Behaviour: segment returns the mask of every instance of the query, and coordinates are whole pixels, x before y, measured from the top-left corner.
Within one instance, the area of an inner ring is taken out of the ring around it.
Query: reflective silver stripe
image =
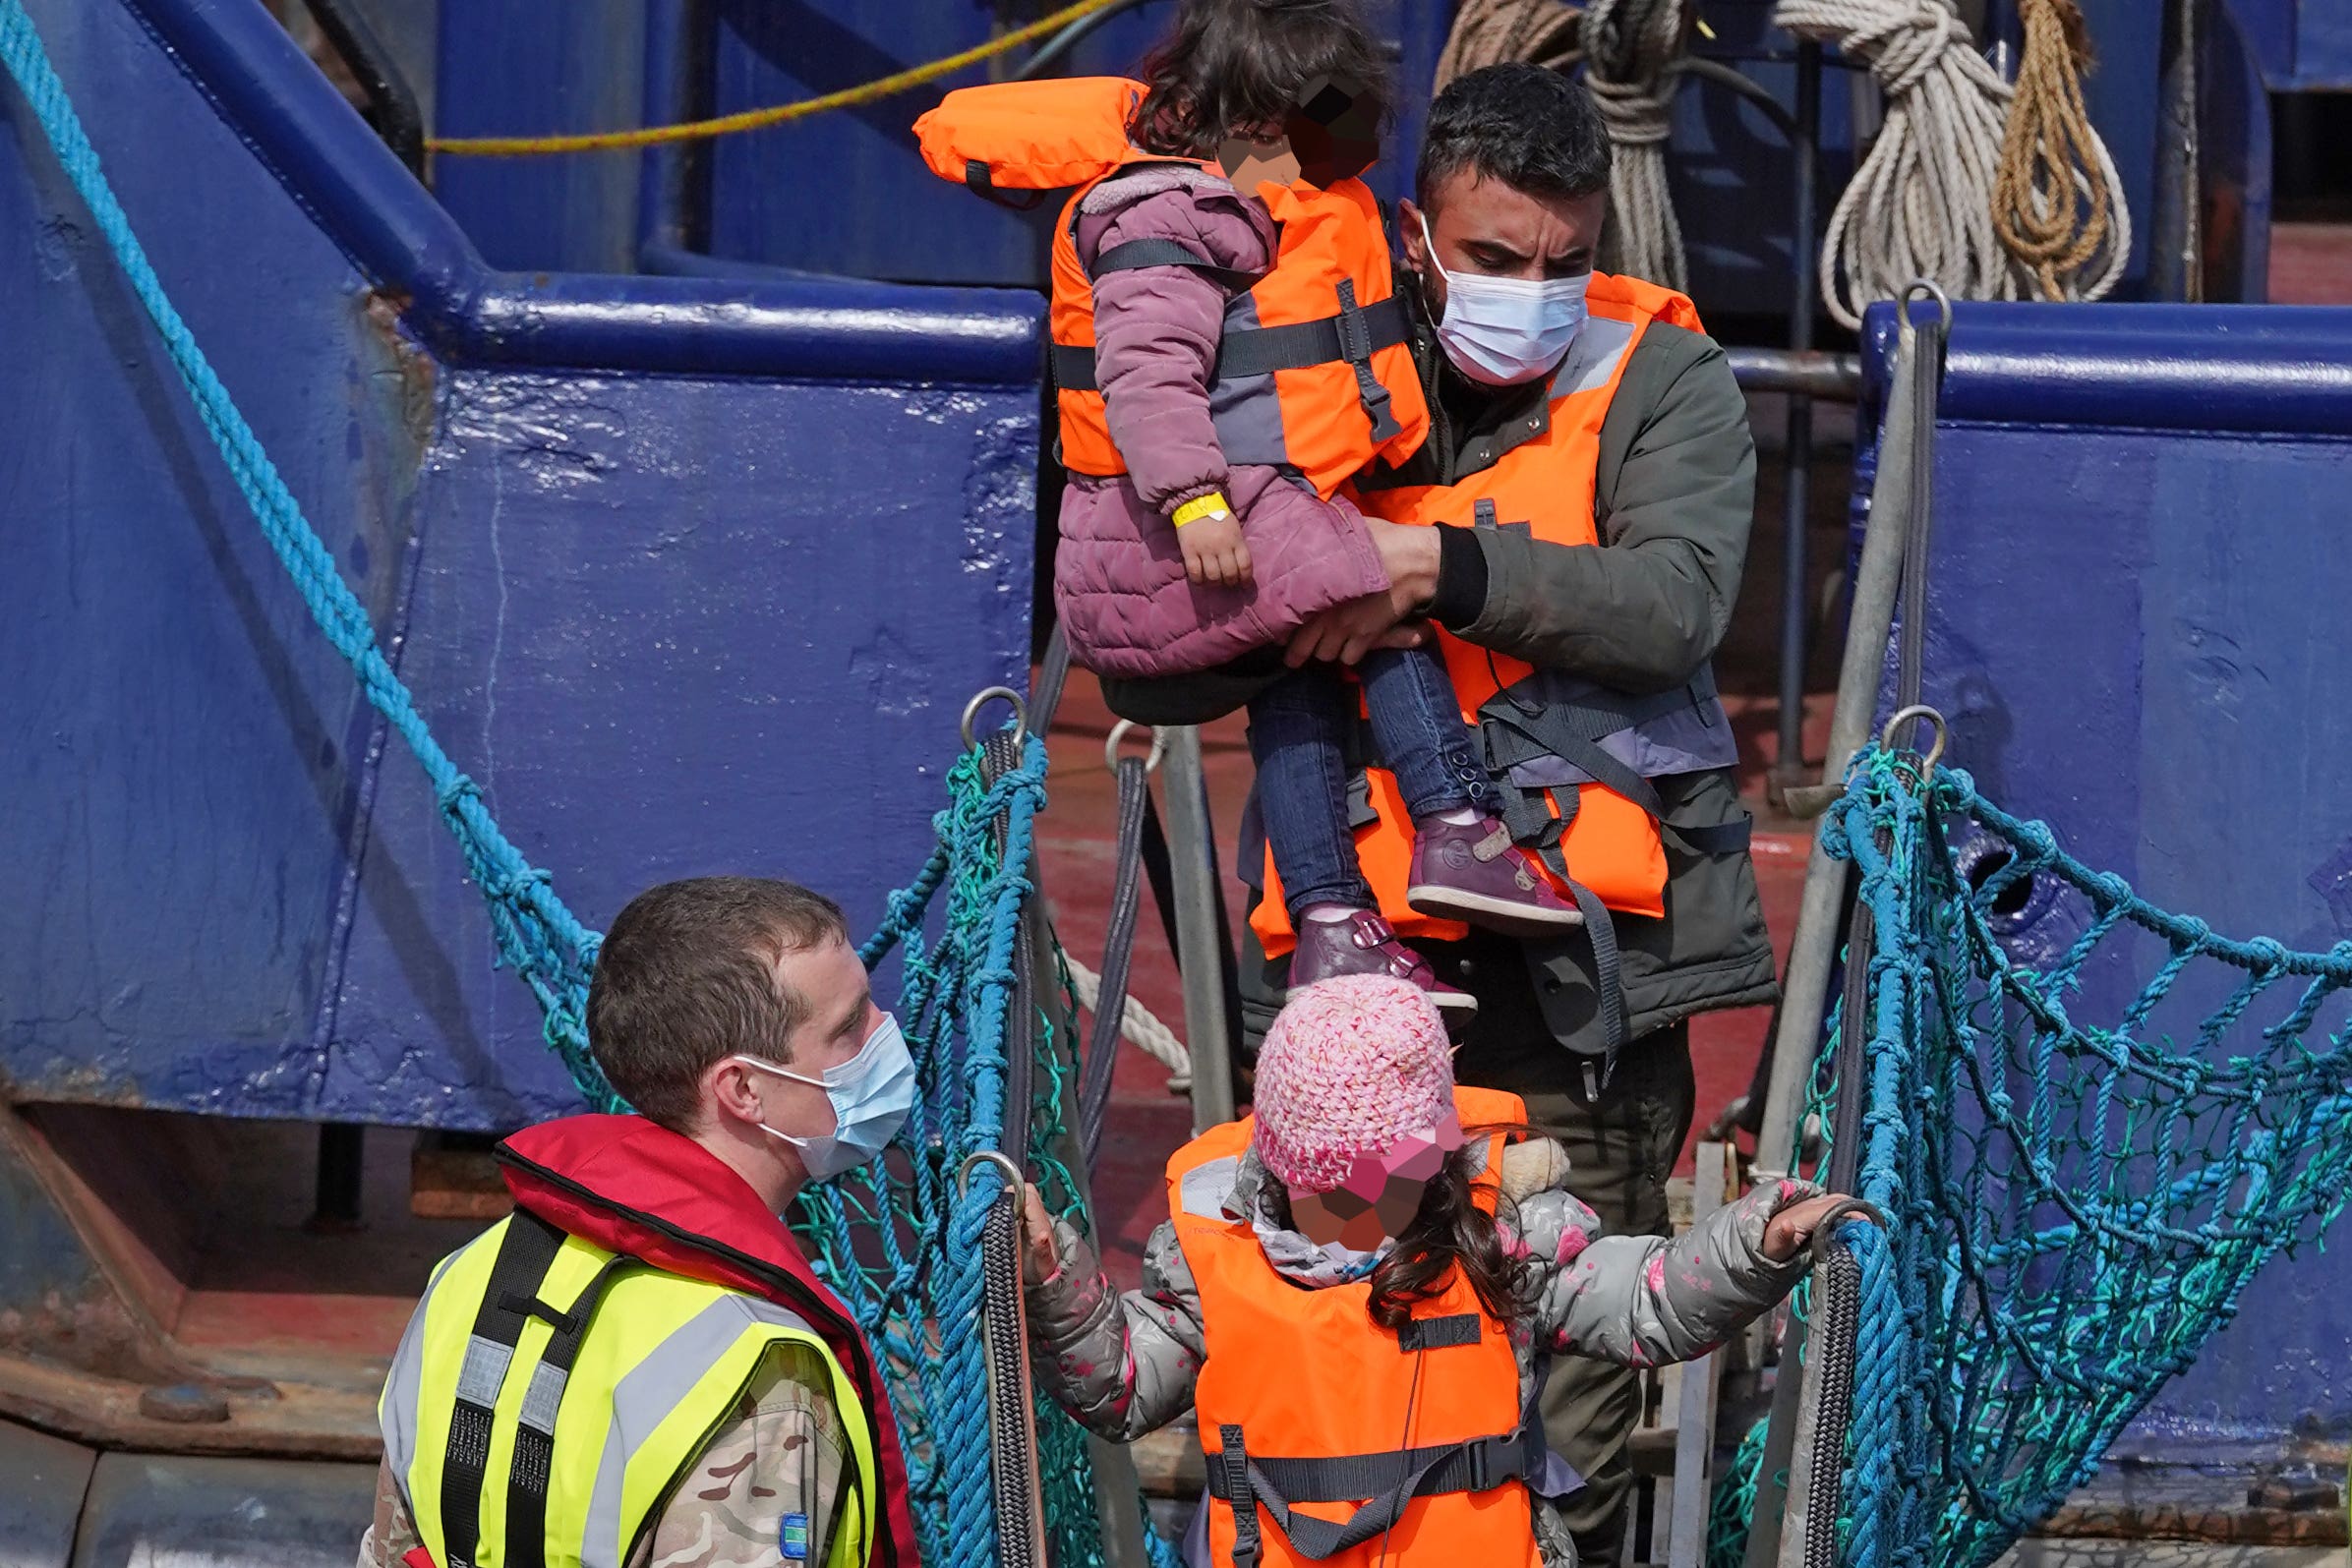
[[[609,1432],[601,1453],[579,1551],[581,1568],[622,1568],[622,1559],[628,1543],[617,1540],[625,1467],[631,1449],[617,1438],[617,1432]]]
[[[629,1465],[644,1442],[754,1322],[813,1334],[806,1319],[773,1304],[738,1293],[721,1296],[671,1334],[622,1377],[612,1393],[612,1416],[585,1520],[580,1552],[581,1568],[620,1568],[630,1542],[620,1539],[623,1484]]]
[[[469,1340],[458,1382],[457,1399],[487,1408],[495,1407],[512,1359],[513,1349],[474,1334]]]
[[[1550,394],[1554,398],[1595,390],[1608,384],[1634,336],[1633,325],[1605,317],[1589,317],[1565,360],[1554,374]]]
[[[1180,1205],[1188,1215],[1211,1219],[1225,1219],[1224,1205],[1236,1183],[1240,1161],[1238,1156],[1229,1156],[1205,1162],[1185,1172],[1180,1181]]]
[[[543,1360],[535,1365],[519,1414],[519,1421],[524,1425],[552,1437],[558,1413],[567,1380],[567,1373]]]
[[[405,1489],[405,1479],[414,1456],[421,1391],[424,1328],[430,1297],[430,1288],[406,1327],[387,1373],[381,1413],[381,1423],[386,1468]]]

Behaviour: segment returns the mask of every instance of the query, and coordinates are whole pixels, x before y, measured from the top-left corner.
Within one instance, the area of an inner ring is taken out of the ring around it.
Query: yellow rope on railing
[[[615,132],[538,137],[431,138],[427,144],[433,152],[468,156],[516,156],[632,148],[704,139],[768,127],[894,95],[1003,53],[1107,7],[1114,0],[1081,0],[1075,4],[963,52],[850,88],[804,100],[694,122]]]

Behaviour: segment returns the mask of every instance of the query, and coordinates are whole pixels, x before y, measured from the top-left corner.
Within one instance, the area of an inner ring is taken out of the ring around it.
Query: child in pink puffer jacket
[[[1427,415],[1376,202],[1356,177],[1375,157],[1384,87],[1381,52],[1352,0],[1189,0],[1129,99],[1102,99],[1129,117],[1056,234],[1053,328],[1066,467],[1054,590],[1060,622],[1079,663],[1105,676],[1151,677],[1204,669],[1281,644],[1317,614],[1390,587],[1365,521],[1339,486],[1378,457],[1401,463],[1426,433]],[[1345,797],[1360,701],[1381,765],[1392,771],[1415,829],[1410,900],[1422,911],[1525,934],[1580,921],[1497,820],[1498,796],[1441,659],[1429,648],[1372,652],[1346,676],[1327,664],[1292,671],[1249,703],[1261,816],[1297,938],[1291,986],[1353,972],[1409,978],[1451,1016],[1468,1016],[1475,1000],[1442,982],[1383,920],[1356,856]],[[1097,84],[1009,84],[953,94],[924,136],[933,169],[970,182],[971,152],[938,135],[948,121],[1021,145],[1033,162],[1092,145],[1090,129],[1054,118]]]

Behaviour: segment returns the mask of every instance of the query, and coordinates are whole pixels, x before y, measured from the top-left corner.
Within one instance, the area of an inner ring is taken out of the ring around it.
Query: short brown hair
[[[735,1054],[789,1061],[785,1043],[806,1016],[807,1000],[782,986],[775,971],[784,956],[847,938],[846,921],[837,903],[807,889],[780,880],[722,876],[673,881],[646,890],[624,906],[606,935],[597,958],[588,998],[587,1028],[591,1051],[616,1090],[646,1118],[674,1131],[690,1132],[697,1121],[697,1084],[711,1065]]]

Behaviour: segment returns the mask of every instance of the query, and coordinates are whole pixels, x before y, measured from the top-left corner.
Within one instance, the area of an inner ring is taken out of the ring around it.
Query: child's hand
[[[1774,1215],[1767,1225],[1763,1239],[1763,1252],[1770,1261],[1788,1261],[1807,1245],[1816,1229],[1833,1208],[1849,1199],[1843,1194],[1824,1193],[1791,1205]]]
[[[1025,1184],[1024,1238],[1025,1242],[1024,1272],[1026,1283],[1033,1286],[1048,1282],[1058,1274],[1060,1267],[1053,1223],[1045,1208],[1037,1188],[1032,1184]]]
[[[1252,563],[1238,518],[1229,512],[1199,516],[1176,530],[1189,580],[1198,585],[1240,587],[1252,581]]]

